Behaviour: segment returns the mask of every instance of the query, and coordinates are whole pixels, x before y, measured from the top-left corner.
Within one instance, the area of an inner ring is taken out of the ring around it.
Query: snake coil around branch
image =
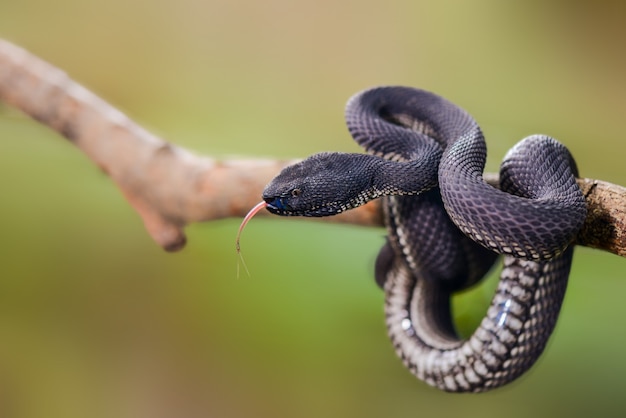
[[[455,392],[478,392],[496,388],[514,380],[531,367],[543,351],[556,323],[566,289],[575,238],[586,220],[587,210],[584,196],[577,182],[578,169],[570,153],[562,144],[550,137],[537,135],[526,138],[509,151],[501,166],[499,187],[490,186],[482,177],[486,156],[486,144],[479,126],[468,113],[446,100],[427,91],[404,87],[381,87],[358,93],[347,103],[346,116],[349,132],[368,154],[327,153],[317,154],[286,168],[268,184],[263,193],[264,206],[277,215],[318,217],[336,215],[381,197],[388,239],[377,259],[375,277],[385,291],[385,309],[388,332],[397,353],[412,373],[432,386]],[[450,295],[477,283],[490,269],[498,254],[506,256],[500,281],[486,315],[473,335],[465,340],[457,337],[450,309]]]

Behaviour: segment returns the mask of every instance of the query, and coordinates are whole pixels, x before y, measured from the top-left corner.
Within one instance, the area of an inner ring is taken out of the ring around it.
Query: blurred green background
[[[585,248],[578,249],[560,322],[544,356],[528,374],[508,387],[482,395],[449,395],[428,387],[405,371],[386,337],[382,310],[383,296],[372,280],[372,267],[385,231],[281,219],[255,219],[246,230],[243,246],[251,277],[237,277],[234,241],[239,219],[191,225],[187,249],[167,255],[148,238],[140,220],[107,177],[59,135],[7,107],[0,108],[0,417],[393,417],[428,416],[492,417],[621,416],[626,405],[625,330],[626,260]],[[217,156],[301,157],[323,150],[359,151],[344,128],[343,107],[349,96],[363,88],[383,84],[403,84],[433,90],[472,112],[485,131],[490,151],[487,169],[495,171],[506,150],[527,134],[549,133],[567,144],[576,156],[582,175],[626,185],[623,124],[626,101],[626,3],[595,1],[511,2],[323,0],[318,1],[186,0],[170,1],[0,0],[0,34],[56,65],[155,133],[199,153]],[[489,300],[494,280],[456,300],[459,324],[466,333],[477,323]]]

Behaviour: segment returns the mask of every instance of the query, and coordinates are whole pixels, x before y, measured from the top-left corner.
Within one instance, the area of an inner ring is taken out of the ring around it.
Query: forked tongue
[[[244,218],[239,228],[236,240],[236,249],[237,253],[240,253],[240,238],[243,230],[252,217],[262,209],[268,206],[265,201],[261,201],[261,202],[254,206],[248,213]]]

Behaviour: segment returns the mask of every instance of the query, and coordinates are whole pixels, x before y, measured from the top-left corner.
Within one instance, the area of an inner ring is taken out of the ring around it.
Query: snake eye
[[[296,189],[298,188],[291,190],[291,196],[294,197],[298,197],[300,196],[302,192],[301,189]]]

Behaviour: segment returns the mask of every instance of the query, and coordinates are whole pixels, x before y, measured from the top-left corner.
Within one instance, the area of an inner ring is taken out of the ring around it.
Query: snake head
[[[376,167],[372,162],[374,157],[362,154],[332,153],[320,153],[287,167],[272,180],[266,187],[263,193],[263,199],[267,204],[267,209],[272,213],[285,216],[308,216],[313,217],[330,216],[361,205],[376,197],[372,185],[372,177]]]

